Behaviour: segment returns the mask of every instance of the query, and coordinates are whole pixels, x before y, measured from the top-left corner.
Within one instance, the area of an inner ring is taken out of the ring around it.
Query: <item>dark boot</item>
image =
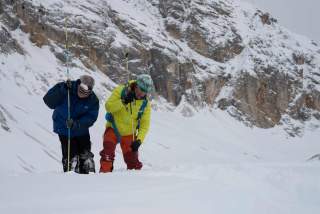
[[[90,151],[86,151],[82,154],[80,154],[79,161],[79,172],[80,174],[84,174],[95,173],[95,169],[94,156]]]
[[[79,161],[78,158],[79,160],[78,156],[73,157],[71,160],[70,158],[69,167],[69,171],[74,171],[77,172],[78,164]],[[65,172],[67,172],[68,170],[68,163],[67,165],[68,160],[69,159],[65,158],[62,160],[63,170]]]

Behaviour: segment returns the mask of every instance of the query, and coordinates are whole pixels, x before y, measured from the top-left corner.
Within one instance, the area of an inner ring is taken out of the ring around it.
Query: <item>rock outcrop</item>
[[[216,107],[226,110],[233,108],[237,109],[237,115],[251,125],[268,128],[281,124],[282,115],[289,115],[293,120],[305,121],[315,118],[319,120],[320,102],[320,52],[317,44],[306,41],[301,41],[282,28],[270,14],[248,9],[243,9],[234,1],[199,1],[181,0],[175,1],[163,0],[119,1],[127,7],[126,11],[137,10],[133,13],[124,12],[121,8],[106,1],[96,0],[94,5],[89,1],[85,4],[55,0],[50,3],[41,4],[30,0],[4,0],[0,4],[0,52],[7,54],[14,52],[25,54],[19,45],[11,35],[13,31],[20,30],[28,34],[31,41],[39,47],[49,46],[61,63],[65,63],[64,51],[66,43],[66,31],[68,36],[67,44],[72,59],[79,59],[87,68],[105,73],[109,78],[118,83],[127,81],[128,76],[149,72],[154,81],[157,94],[177,106],[183,99],[196,108],[204,106]],[[126,70],[125,53],[129,53],[129,71]],[[64,6],[73,7],[75,12],[68,11]]]

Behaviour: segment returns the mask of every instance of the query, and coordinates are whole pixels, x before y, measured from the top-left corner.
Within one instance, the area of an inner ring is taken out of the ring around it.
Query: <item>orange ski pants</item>
[[[104,134],[103,145],[103,149],[100,153],[101,158],[100,161],[100,173],[112,172],[113,170],[113,164],[115,156],[115,152],[117,143],[117,137],[113,129],[109,127],[107,127]],[[132,169],[140,170],[141,169],[143,165],[139,160],[138,156],[138,152],[133,152],[131,148],[132,141],[133,139],[132,135],[127,135],[129,136],[121,136],[121,140],[120,144],[124,159],[125,162],[127,166],[127,169],[131,170]]]

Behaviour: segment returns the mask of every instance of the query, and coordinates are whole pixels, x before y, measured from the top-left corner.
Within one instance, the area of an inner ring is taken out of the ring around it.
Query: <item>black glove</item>
[[[68,119],[67,118],[66,123],[67,128],[71,128],[70,129],[74,126],[74,122],[73,119]]]
[[[69,79],[66,81],[66,85],[68,89],[71,89],[72,87],[72,83],[70,79]]]
[[[127,104],[133,102],[134,98],[135,100],[135,95],[134,91],[130,91],[132,90],[128,91],[127,92],[122,101],[123,101],[124,104]]]
[[[131,148],[133,152],[137,152],[141,144],[141,141],[140,140],[136,140],[132,142],[131,147]]]

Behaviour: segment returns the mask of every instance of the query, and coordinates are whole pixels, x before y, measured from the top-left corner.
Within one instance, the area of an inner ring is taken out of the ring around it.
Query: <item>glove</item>
[[[66,123],[67,128],[71,129],[74,125],[74,123],[73,119],[68,119],[67,118]]]
[[[140,140],[136,140],[132,142],[131,147],[131,148],[133,152],[137,152],[141,144],[141,141]]]
[[[123,99],[123,103],[126,104],[133,102],[134,98],[135,100],[135,95],[134,91],[128,91],[124,97]]]
[[[66,85],[68,89],[71,89],[72,87],[72,83],[70,79],[69,79],[66,81]]]

